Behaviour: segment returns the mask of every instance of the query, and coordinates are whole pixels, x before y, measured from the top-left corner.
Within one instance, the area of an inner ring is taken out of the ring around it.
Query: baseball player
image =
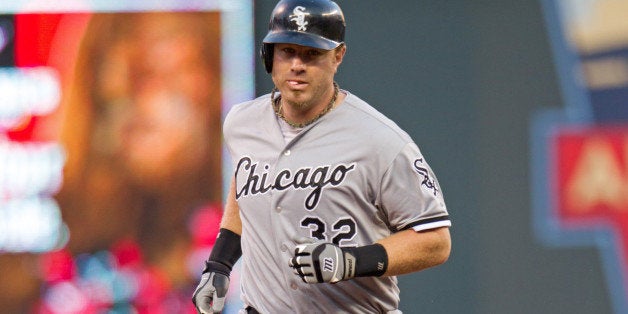
[[[219,234],[192,300],[200,313],[221,312],[232,267],[242,257],[241,297],[245,307],[239,313],[399,313],[399,290],[395,276],[418,271],[444,263],[448,259],[451,245],[449,231],[451,224],[439,184],[421,152],[411,138],[394,123],[358,97],[340,88],[334,81],[335,74],[345,55],[345,18],[339,6],[330,0],[282,0],[275,6],[261,50],[263,62],[275,85],[271,93],[233,107],[224,121],[224,138],[233,162],[234,174]]]

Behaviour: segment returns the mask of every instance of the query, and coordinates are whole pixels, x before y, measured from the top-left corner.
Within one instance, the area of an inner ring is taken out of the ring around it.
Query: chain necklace
[[[336,100],[339,92],[338,84],[334,81],[334,92],[333,96],[331,100],[325,109],[320,112],[317,116],[303,123],[295,123],[290,121],[283,115],[282,105],[280,104],[281,96],[280,94],[276,99],[275,94],[278,90],[276,87],[272,89],[271,98],[272,105],[276,115],[284,121],[291,126],[295,128],[302,128],[311,124],[333,109]]]

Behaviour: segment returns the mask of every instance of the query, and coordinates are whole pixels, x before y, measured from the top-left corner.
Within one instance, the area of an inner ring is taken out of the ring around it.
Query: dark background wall
[[[443,188],[453,222],[452,232],[453,248],[450,260],[445,265],[416,274],[401,276],[401,309],[407,313],[611,313],[611,307],[597,251],[593,248],[548,248],[533,235],[531,219],[531,194],[529,124],[534,113],[544,108],[563,107],[543,17],[540,0],[462,1],[423,0],[417,1],[337,0],[344,12],[348,25],[346,36],[348,53],[337,77],[340,86],[361,97],[395,121],[413,136],[436,173]],[[257,48],[266,32],[270,13],[276,1],[255,1],[255,36]],[[273,85],[259,63],[255,79],[257,95],[268,93]]]

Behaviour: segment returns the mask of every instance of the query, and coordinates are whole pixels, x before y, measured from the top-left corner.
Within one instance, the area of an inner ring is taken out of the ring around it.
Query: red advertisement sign
[[[558,197],[558,211],[560,216],[566,224],[586,224],[600,220],[613,222],[620,225],[628,216],[628,128],[595,128],[563,131],[555,137],[556,190]]]
[[[601,230],[613,235],[614,240],[609,240],[607,246],[616,253],[618,260],[617,265],[620,269],[615,277],[618,282],[623,282],[624,287],[628,286],[626,279],[622,280],[620,274],[628,274],[628,254],[628,185],[628,127],[598,127],[584,128],[562,129],[554,135],[552,166],[555,171],[551,189],[555,197],[555,218],[563,231],[584,231]],[[614,263],[607,261],[609,265]]]

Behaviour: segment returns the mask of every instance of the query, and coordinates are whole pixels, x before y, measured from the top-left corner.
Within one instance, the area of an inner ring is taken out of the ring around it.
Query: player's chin
[[[307,92],[298,90],[297,91],[293,90],[290,90],[284,94],[282,94],[282,98],[289,103],[294,106],[299,107],[306,107],[308,103],[310,103],[311,98]]]
[[[304,102],[309,100],[310,96],[308,90],[304,89],[285,88],[282,92],[282,98],[292,102]]]

